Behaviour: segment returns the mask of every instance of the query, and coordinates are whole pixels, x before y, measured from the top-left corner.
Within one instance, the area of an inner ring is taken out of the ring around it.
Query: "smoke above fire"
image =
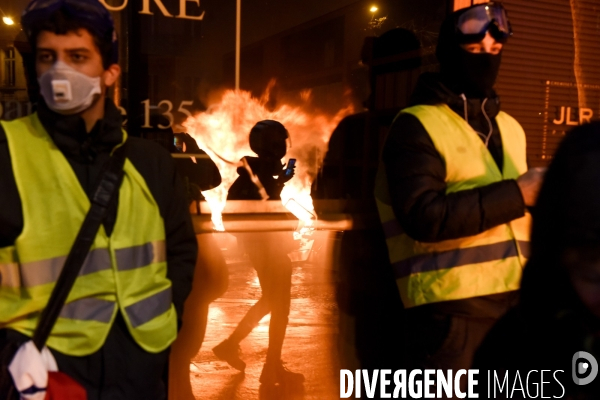
[[[217,188],[203,192],[213,214],[213,221],[216,229],[222,228],[221,213],[225,206],[228,190],[238,176],[236,170],[243,156],[255,156],[249,145],[249,134],[252,127],[259,121],[268,119],[280,121],[287,129],[290,135],[292,145],[282,161],[286,163],[289,158],[296,158],[296,173],[293,179],[287,182],[281,195],[282,203],[286,204],[292,198],[308,210],[314,210],[310,193],[312,183],[317,175],[328,148],[328,142],[333,131],[341,119],[353,112],[353,106],[349,105],[341,109],[334,115],[312,110],[310,105],[311,95],[310,89],[299,93],[297,105],[281,104],[270,110],[267,106],[270,90],[275,83],[274,79],[260,98],[253,97],[250,92],[229,90],[224,92],[220,100],[205,111],[188,118],[183,124],[187,131],[218,166],[222,177],[222,184]]]

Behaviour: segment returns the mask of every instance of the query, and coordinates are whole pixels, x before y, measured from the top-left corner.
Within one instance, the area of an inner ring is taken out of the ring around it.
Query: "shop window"
[[[4,51],[4,67],[3,86],[15,86],[16,82],[16,74],[15,69],[16,65],[15,58],[15,48],[9,48]]]

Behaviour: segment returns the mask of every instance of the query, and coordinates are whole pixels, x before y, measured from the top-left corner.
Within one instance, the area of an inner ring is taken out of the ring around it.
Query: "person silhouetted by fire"
[[[250,309],[231,335],[213,349],[215,355],[240,371],[245,371],[246,364],[239,356],[239,344],[257,325],[264,316],[271,312],[269,328],[269,345],[265,363],[259,380],[264,385],[301,383],[305,380],[303,374],[290,372],[282,365],[281,354],[290,309],[292,264],[288,254],[293,249],[293,240],[290,232],[253,232],[236,234],[238,241],[244,248],[257,272],[263,295]],[[228,200],[259,200],[268,198],[272,200],[280,199],[284,184],[294,176],[294,166],[285,169],[281,160],[286,154],[289,135],[286,129],[281,123],[271,120],[265,120],[257,123],[251,130],[249,139],[251,148],[259,157],[246,157],[242,159],[243,167],[238,168],[239,177],[233,184],[229,191]]]

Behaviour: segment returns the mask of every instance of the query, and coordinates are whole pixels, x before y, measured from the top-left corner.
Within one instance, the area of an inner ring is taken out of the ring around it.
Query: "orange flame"
[[[269,99],[269,93],[276,82],[272,79],[261,99],[254,98],[248,91],[225,91],[219,103],[212,105],[205,111],[188,118],[183,124],[187,128],[187,132],[196,139],[200,148],[206,151],[219,168],[222,178],[222,183],[219,187],[203,193],[211,209],[213,223],[216,230],[224,230],[222,222],[221,213],[225,206],[228,190],[238,176],[236,169],[242,157],[253,154],[249,146],[249,132],[258,121],[270,119],[279,121],[288,129],[293,146],[287,152],[285,162],[290,158],[297,158],[296,173],[293,179],[287,182],[281,194],[282,201],[284,205],[293,199],[307,210],[315,213],[310,195],[311,185],[317,174],[327,150],[327,144],[334,129],[342,118],[352,113],[354,108],[350,105],[342,109],[335,115],[309,112],[307,103],[299,106],[282,105],[270,112],[265,106]],[[302,98],[309,100],[309,92],[305,92]]]

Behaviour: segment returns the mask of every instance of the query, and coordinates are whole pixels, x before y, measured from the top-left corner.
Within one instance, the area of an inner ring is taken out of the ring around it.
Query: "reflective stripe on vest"
[[[30,287],[52,283],[57,281],[66,260],[66,255],[50,259],[24,263],[8,263],[0,264],[0,286],[17,287]],[[134,247],[116,250],[117,270],[128,270],[142,267],[154,263],[166,261],[165,241],[157,241]],[[111,264],[109,249],[94,249],[89,252],[78,276],[82,276],[104,270],[111,270]]]
[[[96,321],[105,323],[109,323],[113,316],[116,305],[115,302],[92,298],[84,298],[65,304],[60,314],[60,317],[70,319],[88,321]]]
[[[523,218],[493,228],[474,236],[432,243],[418,242],[409,237],[395,218],[388,189],[388,180],[384,168],[381,164],[376,177],[375,196],[382,225],[386,238],[390,260],[392,264],[401,296],[405,306],[410,307],[437,302],[489,295],[518,289],[523,265],[529,255],[529,231],[530,217],[527,213]],[[515,179],[526,171],[524,131],[514,119],[502,112],[496,118],[502,136],[504,165],[503,171],[499,170],[489,152],[477,134],[465,121],[446,106],[415,106],[402,111],[418,118],[429,134],[446,167],[446,194],[481,187],[506,179]]]
[[[153,263],[162,262],[166,261],[166,250],[165,241],[154,241],[156,242],[147,243],[142,245],[124,249],[117,249],[115,252],[117,263],[117,268],[121,271],[140,268]]]
[[[176,337],[176,313],[171,301],[171,284],[167,276],[164,222],[159,209],[144,179],[127,158],[124,167],[124,178],[120,188],[117,215],[113,231],[109,238],[101,226],[83,266],[48,340],[48,346],[68,355],[83,356],[97,351],[104,342],[117,312],[122,314],[135,341],[147,352],[160,352],[169,346]],[[0,121],[6,134],[15,179],[22,204],[24,227],[12,247],[0,248],[0,328],[8,327],[29,336],[33,335],[41,309],[45,307],[78,232],[90,206],[90,202],[68,162],[42,126],[36,114],[9,122]]]
[[[158,316],[168,311],[170,307],[172,299],[172,292],[170,287],[166,289],[142,300],[125,308],[125,310],[133,327],[137,327],[146,323]]]
[[[427,253],[400,261],[393,264],[394,273],[397,278],[402,278],[413,274],[460,267],[465,265],[476,264],[505,259],[519,256],[518,251],[513,240],[493,244],[459,249],[432,254]],[[519,244],[526,258],[529,256],[528,252],[529,242],[523,242],[519,241]],[[523,251],[524,246],[527,250]]]
[[[0,265],[0,287],[17,288],[21,287],[21,281],[19,267],[18,263],[4,263]]]

